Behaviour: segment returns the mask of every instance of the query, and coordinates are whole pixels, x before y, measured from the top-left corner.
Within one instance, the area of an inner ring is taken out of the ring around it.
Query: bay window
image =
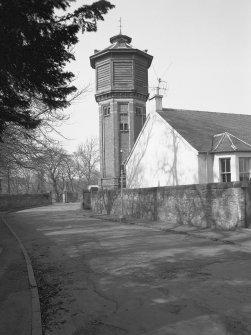
[[[220,160],[220,168],[221,182],[231,182],[231,159],[229,158],[223,158],[221,159]]]
[[[248,181],[250,180],[251,164],[251,158],[247,157],[240,157],[239,160],[239,180],[242,181]]]

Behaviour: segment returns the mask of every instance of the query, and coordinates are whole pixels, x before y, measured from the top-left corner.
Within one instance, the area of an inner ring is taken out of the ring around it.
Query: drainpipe
[[[244,228],[248,228],[249,226],[249,222],[248,222],[250,209],[248,208],[248,204],[249,198],[247,193],[248,191],[249,185],[248,181],[244,180],[243,182],[242,180],[241,188],[243,189],[244,195]]]
[[[123,221],[124,217],[124,211],[123,194],[123,179],[124,169],[124,165],[122,161],[123,157],[122,159],[123,150],[121,148],[120,152],[121,156],[121,161],[120,159],[121,164],[120,175],[120,183],[121,199],[121,211],[120,220]]]
[[[208,172],[208,157],[209,153],[207,151],[206,154],[206,175],[207,181],[206,179],[207,183],[209,183]]]

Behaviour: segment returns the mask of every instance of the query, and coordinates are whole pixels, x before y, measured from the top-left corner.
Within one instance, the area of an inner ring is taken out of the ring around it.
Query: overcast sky
[[[62,144],[70,151],[76,150],[78,144],[93,136],[98,136],[98,106],[94,98],[95,90],[95,72],[90,66],[89,57],[94,53],[94,49],[101,50],[110,45],[109,38],[119,33],[119,18],[122,18],[122,33],[131,37],[133,46],[141,50],[148,49],[148,53],[153,56],[153,64],[149,70],[149,87],[157,86],[157,76],[168,84],[163,101],[164,107],[234,113],[251,114],[251,0],[116,0],[111,2],[117,6],[107,14],[104,22],[98,22],[98,32],[80,35],[80,39],[75,48],[76,61],[68,66],[77,76],[75,84],[80,89],[91,83],[92,90],[70,108],[71,118],[60,130],[69,140],[62,140]],[[77,0],[76,6],[93,3],[88,0]],[[150,96],[154,93],[150,90]]]

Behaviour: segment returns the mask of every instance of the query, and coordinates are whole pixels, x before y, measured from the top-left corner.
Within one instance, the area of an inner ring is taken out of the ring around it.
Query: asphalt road
[[[228,239],[223,241],[214,238],[208,233],[195,232],[191,234],[170,231],[166,232],[137,225],[116,223],[90,217],[88,213],[80,210],[78,204],[67,204],[33,209],[11,214],[7,217],[8,222],[18,235],[29,252],[39,289],[44,334],[77,335],[144,335],[236,335],[251,334],[251,235],[249,231],[238,233],[228,233]]]

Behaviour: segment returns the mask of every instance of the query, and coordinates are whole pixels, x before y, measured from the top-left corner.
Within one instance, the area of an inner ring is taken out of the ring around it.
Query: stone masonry
[[[207,228],[215,228],[231,230],[240,227],[246,227],[251,226],[251,186],[244,187],[240,182],[236,183],[220,183],[210,184],[167,187],[135,189],[125,189],[123,193],[123,213],[126,217],[131,218],[142,219],[150,221],[158,221],[167,222],[171,224],[179,224],[190,225]],[[91,204],[92,210],[97,213],[104,213],[108,214],[121,215],[121,198],[119,190],[104,190],[92,193]]]

